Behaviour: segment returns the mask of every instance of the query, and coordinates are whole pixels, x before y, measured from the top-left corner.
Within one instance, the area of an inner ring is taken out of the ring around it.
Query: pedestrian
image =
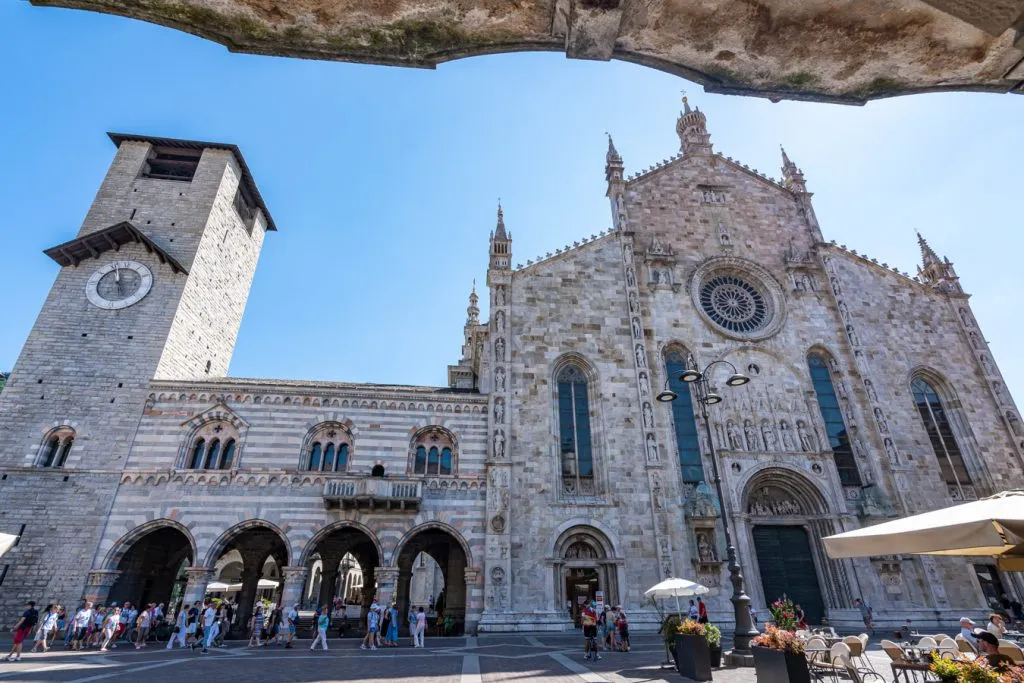
[[[588,660],[593,656],[597,661],[601,659],[597,649],[596,636],[597,638],[597,623],[596,602],[592,602],[584,607],[581,612],[581,619],[585,644],[585,655],[583,659]]]
[[[618,649],[617,644],[617,625],[619,608],[608,607],[606,610],[606,625],[605,648],[609,651],[615,651]]]
[[[422,606],[420,606],[416,615],[416,639],[417,647],[421,648],[425,647],[424,640],[426,625],[426,615]]]
[[[52,647],[55,642],[58,632],[62,630],[66,631],[68,623],[67,618],[67,612],[65,607],[61,605],[58,605],[57,610],[57,631],[53,634],[53,638],[49,644]]]
[[[323,650],[328,650],[327,636],[327,632],[330,623],[329,608],[326,603],[318,614],[316,622],[317,631],[316,636],[310,648],[311,651],[314,650],[318,642],[322,644]]]
[[[249,626],[250,630],[250,635],[247,647],[258,647],[261,645],[262,633],[264,623],[264,619],[262,603],[257,603],[254,614],[251,618]]]
[[[292,649],[292,641],[294,638],[297,630],[298,622],[298,614],[299,604],[294,604],[287,614],[287,635],[285,645],[286,649]]]
[[[709,622],[708,614],[706,605],[703,601],[699,596],[697,599],[698,607],[698,622],[704,624]]]
[[[199,601],[195,601],[192,606],[188,608],[187,615],[187,641],[190,648],[194,650],[198,640],[199,628]]]
[[[139,612],[135,622],[136,627],[135,648],[140,649],[146,646],[146,642],[150,629],[152,617],[152,604],[148,605]]]
[[[757,613],[755,609],[751,603],[748,608],[752,624],[756,627],[758,623]]]
[[[88,639],[90,647],[95,646],[102,645],[103,639],[103,626],[106,620],[107,614],[107,610],[99,605],[94,611],[93,621],[90,625],[90,630]]]
[[[122,638],[127,639],[128,628],[129,624],[128,622],[131,606],[130,602],[125,602],[121,609],[119,624],[115,637],[117,640]],[[113,603],[115,607],[117,603]]]
[[[126,603],[128,607],[128,616],[125,630],[122,635],[125,640],[131,642],[136,640],[137,620],[138,622],[139,611],[138,606],[133,603]]]
[[[51,630],[56,630],[57,618],[56,606],[51,604],[46,607],[42,616],[39,620],[38,627],[31,652],[35,653],[41,646],[44,653],[49,649],[48,639],[51,635]]]
[[[409,634],[412,646],[416,648],[416,639],[415,632],[417,611],[415,606],[410,606],[410,609],[408,617],[409,621]]]
[[[617,625],[619,633],[620,649],[624,652],[630,652],[630,641],[628,620],[625,612],[620,607]]]
[[[87,632],[93,613],[91,602],[86,601],[74,616],[73,625],[74,630],[71,641],[71,649],[80,651],[82,643],[86,639]]]
[[[80,602],[80,607],[73,614],[66,611],[65,614],[66,629],[64,641],[66,650],[70,648],[74,638],[76,618],[78,611],[85,608],[86,602],[84,599]]]
[[[696,605],[692,598],[689,602],[689,610],[688,615],[690,620],[697,620],[699,617],[699,610]]]
[[[218,607],[216,616],[217,622],[217,633],[215,637],[214,643],[216,647],[226,647],[224,641],[230,629],[230,621],[228,615],[228,611],[226,603],[222,602]]]
[[[219,629],[217,624],[216,611],[211,600],[207,598],[204,603],[203,619],[202,623],[204,632],[204,639],[200,654],[207,654],[210,644],[216,636]]]
[[[377,603],[374,600],[367,613],[367,631],[363,642],[360,646],[360,649],[364,650],[368,649],[372,650],[376,650],[376,638],[378,626],[378,620],[379,616]]]
[[[857,598],[854,602],[855,607],[859,609],[864,625],[868,629],[870,634],[874,635],[873,620],[873,611],[870,605],[861,598]]]
[[[395,602],[392,602],[388,610],[389,622],[386,641],[389,647],[398,647],[398,614]]]
[[[388,648],[389,644],[387,636],[390,629],[390,623],[391,619],[390,614],[390,610],[382,608],[380,614],[380,626],[379,630],[381,638],[380,646]]]
[[[108,612],[102,625],[102,638],[100,652],[106,652],[111,646],[116,647],[114,643],[120,622],[120,608],[116,607],[112,607]],[[174,643],[172,638],[168,643]]]
[[[19,661],[21,657],[23,642],[33,630],[38,621],[39,615],[35,607],[34,601],[27,601],[25,610],[12,630],[14,635],[12,649],[7,657],[7,661]]]
[[[280,645],[280,638],[281,612],[280,608],[276,607],[271,611],[266,635],[265,645],[269,645],[273,640],[273,644]]]
[[[182,649],[187,646],[188,618],[188,613],[187,606],[182,602],[178,607],[176,613],[176,624],[172,631],[172,635],[168,639],[166,649],[173,649],[176,641]]]

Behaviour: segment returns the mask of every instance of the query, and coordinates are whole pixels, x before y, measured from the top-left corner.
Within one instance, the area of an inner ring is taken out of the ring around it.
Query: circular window
[[[752,284],[735,275],[719,275],[709,279],[701,286],[700,295],[701,307],[711,320],[720,326],[733,332],[746,333],[762,329],[768,320],[769,312],[764,295]]]
[[[690,281],[691,297],[698,311],[708,324],[727,337],[749,341],[764,339],[778,332],[784,322],[784,296],[781,288],[771,274],[758,264],[732,257],[718,257],[707,260],[696,269]]]

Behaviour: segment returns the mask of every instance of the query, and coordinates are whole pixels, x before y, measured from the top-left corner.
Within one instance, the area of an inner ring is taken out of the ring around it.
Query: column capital
[[[383,582],[393,583],[398,578],[399,572],[399,567],[382,567],[378,566],[373,568],[373,573],[374,577],[378,583],[385,583]]]
[[[282,567],[281,572],[285,579],[285,581],[297,581],[304,580],[309,574],[309,568],[302,566],[291,566],[287,567]]]
[[[188,583],[194,583],[209,582],[213,577],[216,568],[200,567],[190,567],[185,570]]]
[[[95,569],[97,570],[90,570],[87,577],[87,586],[102,587],[112,587],[122,572],[119,570]]]

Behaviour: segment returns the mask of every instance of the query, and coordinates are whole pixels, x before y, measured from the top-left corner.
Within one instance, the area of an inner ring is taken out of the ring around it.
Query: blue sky
[[[233,55],[221,46],[169,29],[109,16],[4,2],[0,4],[0,201],[5,219],[0,289],[7,300],[0,332],[0,369],[11,369],[58,269],[41,251],[74,236],[114,153],[106,130],[231,142],[240,145],[280,229],[265,244],[231,368],[232,376],[445,385],[447,365],[458,359],[467,298],[473,279],[484,282],[488,239],[500,195],[514,240],[514,262],[522,262],[610,226],[603,176],[606,131],[611,131],[630,173],[659,162],[679,149],[674,127],[681,88],[707,113],[716,150],[778,177],[780,142],[806,173],[825,236],[912,273],[920,257],[913,231],[920,228],[939,253],[952,258],[1011,390],[1024,390],[1024,358],[1014,352],[1022,331],[1018,297],[1023,290],[1020,153],[1024,145],[1024,98],[1006,95],[956,94],[906,97],[852,107],[708,95],[676,77],[629,64],[571,61],[551,52],[483,57],[448,63],[432,71]]]

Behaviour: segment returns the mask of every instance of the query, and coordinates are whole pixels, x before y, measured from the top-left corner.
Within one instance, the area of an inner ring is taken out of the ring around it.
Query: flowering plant
[[[681,635],[688,635],[705,637],[705,625],[690,619],[686,619],[679,624],[676,628],[676,634]]]
[[[930,670],[939,678],[942,683],[1024,683],[1024,666],[1015,666],[1002,670],[996,670],[982,657],[972,660],[963,658],[949,659],[938,657],[933,654]]]
[[[803,653],[804,647],[802,642],[798,640],[793,632],[781,629],[773,625],[768,625],[764,633],[757,636],[752,640],[752,644],[757,646],[799,654]]]
[[[794,604],[784,593],[783,596],[772,603],[769,607],[775,626],[780,629],[787,631],[795,631],[797,627],[797,622]]]

